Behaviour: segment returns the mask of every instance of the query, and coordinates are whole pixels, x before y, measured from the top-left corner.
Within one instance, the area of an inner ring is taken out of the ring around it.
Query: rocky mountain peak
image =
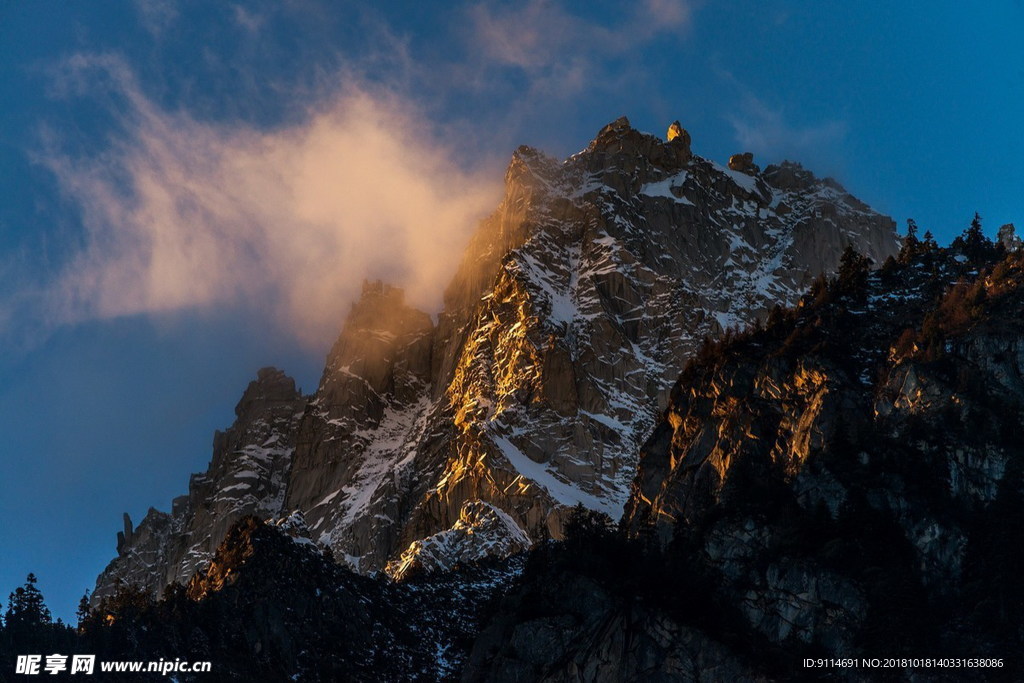
[[[294,380],[279,369],[272,367],[264,367],[258,371],[257,378],[248,385],[235,409],[236,417],[242,420],[249,416],[265,412],[272,404],[294,402],[302,396],[296,388]]]
[[[760,168],[753,160],[753,155],[750,151],[740,154],[735,154],[730,156],[728,162],[728,166],[730,170],[739,171],[751,175],[756,175],[760,172]]]
[[[507,168],[505,176],[505,181],[507,192],[517,188],[541,189],[551,182],[557,175],[560,162],[556,159],[532,147],[522,145],[515,150]]]
[[[629,188],[630,184],[623,184],[623,180],[634,180],[633,185],[656,179],[664,174],[677,172],[685,167],[692,157],[689,135],[679,126],[679,132],[667,141],[634,129],[626,117],[622,117],[603,127],[585,150],[570,159],[571,165],[589,174],[602,173],[602,181],[620,190]]]
[[[681,137],[683,143],[688,147],[691,143],[690,134],[683,128],[678,120],[675,120],[669,127],[666,134],[667,141],[671,142]]]
[[[812,188],[816,179],[813,173],[803,167],[800,163],[789,161],[784,161],[777,165],[773,164],[766,167],[763,173],[765,180],[774,187],[784,190],[807,190]]]
[[[588,149],[592,150],[605,148],[621,140],[631,133],[637,132],[631,125],[628,117],[622,116],[606,125],[602,128],[588,146]]]
[[[404,292],[401,288],[390,285],[379,280],[373,281],[367,280],[363,282],[360,298],[352,306],[342,328],[348,333],[372,333],[401,335],[424,329],[429,318],[426,314],[406,305]]]
[[[430,380],[430,349],[433,323],[429,315],[405,304],[403,290],[377,281],[366,281],[363,286],[361,297],[352,307],[339,337],[328,355],[327,362],[318,393],[318,405],[330,415],[330,419],[352,419],[361,424],[377,424],[390,397],[402,401],[411,400]]]
[[[352,305],[353,312],[357,311],[364,307],[380,302],[400,306],[404,305],[404,290],[379,280],[363,279],[360,298]]]

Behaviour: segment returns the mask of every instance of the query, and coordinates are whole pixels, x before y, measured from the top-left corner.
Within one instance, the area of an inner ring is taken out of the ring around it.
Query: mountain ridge
[[[734,170],[694,155],[682,127],[669,142],[635,131],[624,117],[604,127],[586,149],[560,162],[526,146],[516,150],[506,173],[506,193],[495,214],[482,222],[445,294],[445,307],[436,319],[404,305],[399,289],[367,282],[329,356],[318,390],[288,419],[299,424],[281,443],[295,446],[275,472],[286,471],[283,499],[229,477],[217,491],[233,500],[216,510],[217,524],[195,514],[202,504],[148,517],[97,582],[95,603],[124,583],[137,583],[156,593],[170,580],[185,579],[163,565],[182,566],[181,552],[195,552],[193,570],[209,558],[230,522],[258,508],[274,518],[301,511],[316,542],[330,548],[339,561],[361,572],[379,571],[405,556],[419,541],[454,529],[478,501],[515,523],[488,527],[508,532],[493,547],[520,547],[520,533],[532,539],[561,536],[567,513],[577,502],[617,517],[626,505],[640,447],[667,403],[676,376],[704,338],[762,319],[776,303],[794,303],[819,272],[835,269],[844,246],[852,244],[880,263],[899,248],[891,219],[876,214],[831,179],[820,180],[794,163]],[[264,447],[262,443],[236,444],[236,451]]]
[[[817,675],[803,661],[883,656],[914,660],[937,648],[947,657],[984,662],[969,674],[972,680],[1016,680],[1024,634],[1011,615],[1024,601],[1016,575],[1024,560],[1013,540],[1024,520],[1024,453],[1015,432],[1024,414],[1022,335],[1024,256],[986,243],[978,231],[973,247],[969,232],[949,249],[910,240],[899,258],[870,273],[862,257],[849,253],[837,278],[819,280],[797,308],[775,311],[765,324],[705,347],[681,374],[668,408],[644,448],[622,527],[581,510],[566,543],[537,553],[474,644],[462,680],[792,680]],[[964,681],[965,671],[908,663],[891,672],[895,679]],[[855,666],[821,672],[842,681],[872,678],[870,670]]]
[[[244,677],[270,671],[307,680],[358,679],[501,681],[657,680],[680,681],[836,679],[858,681],[878,672],[863,665],[808,670],[806,661],[894,659],[893,680],[1015,680],[1021,663],[1024,555],[1016,541],[1024,530],[1024,453],[1016,433],[1024,414],[1024,253],[991,244],[978,231],[945,248],[909,236],[900,254],[872,272],[865,258],[848,249],[835,277],[819,277],[794,308],[775,308],[763,323],[703,345],[681,373],[655,429],[645,443],[623,523],[578,505],[566,518],[564,540],[542,542],[508,559],[485,558],[448,571],[414,572],[397,582],[380,573],[362,577],[330,560],[329,550],[315,545],[300,517],[271,525],[251,516],[234,524],[211,565],[158,601],[129,591],[102,603],[79,636],[84,646],[136,652],[141,659],[172,647],[208,647]]]

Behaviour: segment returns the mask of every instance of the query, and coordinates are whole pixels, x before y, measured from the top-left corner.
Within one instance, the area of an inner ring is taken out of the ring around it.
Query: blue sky
[[[209,461],[213,429],[229,427],[239,394],[261,365],[278,365],[311,391],[352,296],[365,276],[404,283],[416,304],[432,307],[473,222],[497,201],[503,167],[515,145],[527,143],[561,157],[581,149],[601,126],[624,113],[639,128],[660,134],[676,118],[691,132],[695,153],[721,161],[738,151],[752,151],[761,165],[790,158],[843,182],[852,193],[902,223],[910,216],[946,243],[979,211],[990,235],[1004,222],[1024,223],[1024,134],[1024,3],[992,2],[968,9],[961,3],[706,2],[661,0],[634,3],[484,2],[351,3],[310,0],[233,3],[163,0],[95,3],[9,2],[0,4],[0,514],[0,592],[4,596],[34,570],[54,612],[67,618],[113,552],[123,510],[139,521],[150,505],[163,509]]]

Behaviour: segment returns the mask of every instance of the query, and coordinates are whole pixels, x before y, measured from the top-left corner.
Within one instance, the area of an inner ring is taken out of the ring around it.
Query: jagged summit
[[[639,450],[668,401],[671,386],[702,340],[762,319],[774,305],[795,303],[819,273],[833,271],[848,244],[880,264],[900,248],[892,220],[871,210],[833,181],[818,179],[795,164],[770,165],[762,172],[736,171],[693,154],[682,127],[669,141],[634,130],[625,117],[605,126],[584,150],[561,162],[529,147],[517,148],[508,167],[504,199],[473,235],[448,288],[437,321],[405,304],[399,289],[367,282],[329,355],[315,395],[289,403],[294,412],[280,418],[279,465],[242,478],[216,468],[193,479],[194,496],[245,496],[246,505],[220,506],[201,521],[167,522],[152,547],[190,547],[178,534],[218,540],[242,507],[276,517],[300,510],[313,540],[331,548],[337,560],[361,572],[381,570],[416,547],[430,548],[430,567],[444,568],[443,548],[474,553],[463,541],[474,523],[463,521],[467,510],[494,510],[486,525],[508,539],[560,537],[569,510],[577,504],[618,517],[627,501]],[[178,551],[150,557],[154,576],[177,577],[209,555],[209,545],[183,565]],[[199,501],[191,496],[172,517],[193,521]],[[126,575],[114,564],[99,581],[110,586]],[[503,541],[488,547],[520,547]]]
[[[657,137],[634,129],[627,118],[623,116],[604,127],[584,151],[570,158],[566,164],[580,167],[583,173],[604,173],[615,170],[638,174],[646,178],[661,172],[675,173],[685,167],[692,157],[688,133],[679,127],[679,133],[664,141]]]
[[[690,146],[690,134],[683,128],[678,120],[672,123],[669,127],[666,135],[666,139],[671,142],[677,138],[682,138],[685,145]]]
[[[283,371],[273,367],[264,367],[259,370],[256,379],[249,384],[235,408],[235,416],[241,420],[251,419],[255,415],[264,413],[275,403],[291,403],[301,398],[301,394],[296,388],[295,381]]]
[[[760,172],[760,168],[753,160],[753,155],[750,151],[740,154],[731,155],[728,161],[728,166],[730,170],[738,171],[746,173],[750,175],[756,175]]]

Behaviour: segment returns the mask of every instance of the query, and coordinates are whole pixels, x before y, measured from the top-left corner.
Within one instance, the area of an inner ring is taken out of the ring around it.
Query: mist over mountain
[[[299,397],[280,371],[262,370],[237,407],[238,422],[217,440],[210,470],[193,478],[188,496],[176,500],[169,514],[153,510],[133,530],[129,521],[117,557],[97,583],[94,604],[123,585],[139,585],[157,595],[167,583],[184,582],[211,556],[231,523],[250,513],[269,519],[300,511],[313,539],[354,571],[403,575],[423,567],[444,568],[468,558],[523,550],[539,538],[561,538],[566,514],[576,504],[620,518],[636,471],[638,451],[667,402],[671,385],[704,338],[763,319],[775,304],[793,304],[819,273],[833,270],[849,244],[878,263],[899,250],[893,223],[847,193],[840,185],[789,162],[761,169],[740,154],[726,167],[692,154],[688,133],[675,122],[665,140],[635,131],[624,117],[604,127],[586,149],[560,163],[526,146],[517,149],[507,169],[505,198],[471,240],[436,321],[407,305],[402,291],[383,283],[366,283],[329,355],[319,388],[311,397]]]

